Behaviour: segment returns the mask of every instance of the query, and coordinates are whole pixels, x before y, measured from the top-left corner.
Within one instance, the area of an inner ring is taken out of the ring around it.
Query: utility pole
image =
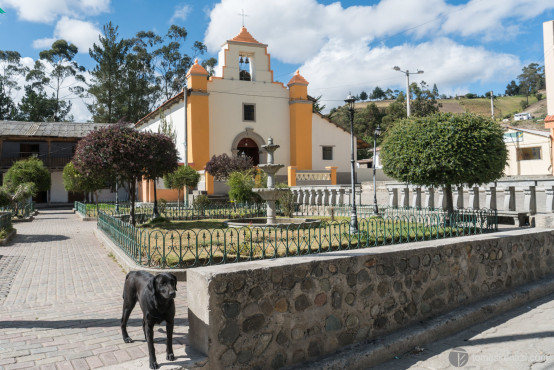
[[[397,71],[399,71],[405,74],[406,76],[406,82],[407,86],[406,91],[407,113],[407,117],[409,117],[411,113],[410,108],[410,88],[409,75],[412,74],[421,74],[425,72],[421,70],[417,70],[417,72],[414,72],[410,73],[409,70],[404,71],[399,68],[401,67],[395,66],[392,68]]]
[[[494,114],[494,97],[492,89],[490,92],[491,106],[491,117],[493,121],[495,119]]]

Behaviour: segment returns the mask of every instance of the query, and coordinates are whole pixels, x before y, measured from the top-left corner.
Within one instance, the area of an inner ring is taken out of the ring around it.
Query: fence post
[[[322,204],[325,205],[331,205],[330,200],[330,189],[326,187],[323,189],[323,193]]]
[[[344,199],[345,193],[345,189],[341,187],[341,188],[338,189],[338,203],[339,205],[343,205],[345,204]]]
[[[338,201],[338,189],[336,188],[331,188],[330,191],[331,193],[329,203],[331,206],[335,206],[335,205],[339,204]]]
[[[437,203],[441,209],[445,210],[447,209],[446,195],[445,192],[447,190],[443,187],[439,187],[441,188],[438,188],[438,194],[439,194]]]
[[[331,185],[336,185],[337,183],[337,168],[339,167],[333,166],[327,166],[326,169],[330,171],[330,175]]]
[[[457,188],[456,186],[456,190],[453,195],[453,202],[455,205],[456,209],[463,209],[464,207],[464,198],[463,200],[464,194],[464,190],[462,186],[458,186]]]
[[[479,201],[479,188],[477,187],[473,187],[469,189],[469,204],[472,209],[478,209],[480,208]]]
[[[389,195],[389,204],[388,202],[389,207],[396,208],[398,208],[398,189],[393,187],[387,187],[387,188]]]
[[[516,209],[515,196],[515,187],[513,186],[509,186],[504,188],[504,211],[515,211]]]
[[[497,208],[496,195],[496,187],[494,186],[487,186],[485,189],[486,198],[485,199],[485,208],[491,209],[495,209]]]
[[[400,200],[400,206],[404,208],[410,207],[409,206],[409,188],[407,187],[405,187],[400,189],[401,193]]]
[[[535,214],[536,212],[536,191],[535,186],[529,186],[528,188],[524,188],[524,211],[528,212],[531,214]]]
[[[288,166],[288,185],[289,187],[296,186],[296,167],[294,166]]]
[[[433,209],[434,207],[434,193],[435,189],[431,187],[426,187],[425,190],[425,196],[426,194],[424,206],[427,208]]]
[[[415,208],[420,209],[421,207],[421,187],[413,187],[412,190],[413,194],[412,203],[412,207]]]
[[[546,212],[554,212],[554,186],[549,187],[551,188],[545,188],[546,198]]]

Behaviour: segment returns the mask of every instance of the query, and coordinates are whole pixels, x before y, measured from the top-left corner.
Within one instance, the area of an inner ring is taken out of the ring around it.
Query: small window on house
[[[333,147],[331,146],[323,146],[322,149],[322,159],[325,160],[333,160]]]
[[[243,104],[243,121],[255,121],[255,104]]]
[[[541,148],[539,147],[532,147],[528,148],[518,148],[517,151],[517,158],[519,161],[530,160],[536,160],[541,159]]]

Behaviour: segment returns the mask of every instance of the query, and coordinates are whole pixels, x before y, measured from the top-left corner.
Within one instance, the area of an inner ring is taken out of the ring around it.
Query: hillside
[[[506,96],[494,98],[494,111],[496,120],[501,121],[508,118],[509,122],[503,122],[504,125],[509,124],[515,126],[517,125],[523,127],[528,123],[535,128],[538,126],[543,126],[536,123],[537,118],[543,120],[547,113],[546,100],[545,92],[541,91],[543,94],[543,99],[538,102],[535,96],[530,96],[529,99],[530,106],[523,110],[520,107],[520,102],[527,99],[525,96]],[[490,99],[486,98],[481,98],[469,99],[462,97],[454,99],[441,99],[437,100],[443,105],[440,109],[441,112],[461,113],[467,112],[487,116],[491,115]],[[386,108],[394,100],[383,100],[381,101],[376,101],[360,102],[355,104],[356,109],[362,109],[373,102],[380,108]],[[532,114],[536,119],[532,122],[521,121],[513,122],[513,115],[520,112],[527,112]]]

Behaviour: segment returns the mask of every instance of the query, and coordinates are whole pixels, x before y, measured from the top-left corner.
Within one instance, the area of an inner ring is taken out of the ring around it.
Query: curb
[[[95,236],[106,249],[111,252],[115,259],[126,273],[139,270],[146,271],[153,274],[157,274],[167,272],[174,274],[177,278],[178,281],[186,281],[186,273],[187,269],[162,269],[150,268],[136,264],[134,260],[127,256],[124,251],[112,242],[102,231],[97,228],[93,229],[93,231]]]
[[[12,220],[12,224],[13,223],[30,222],[34,220],[34,215],[32,215],[26,218],[16,219]]]
[[[76,214],[81,220],[82,221],[97,221],[97,219],[98,218],[94,217],[83,216],[81,213],[77,212],[74,210],[74,214]]]
[[[208,360],[207,357],[193,350],[191,350],[189,346],[183,346],[176,349],[174,345],[175,361],[167,361],[165,358],[165,353],[156,353],[157,360],[159,365],[158,369],[165,370],[190,369],[207,369]],[[111,366],[101,367],[98,369],[107,370],[127,370],[150,369],[148,355],[146,357]]]
[[[16,229],[14,229],[9,233],[6,238],[2,239],[0,239],[0,246],[6,245],[16,234]]]
[[[290,367],[287,369],[309,369],[368,368],[392,359],[396,356],[406,353],[416,347],[431,343],[480,323],[511,310],[548,295],[554,293],[554,275],[544,279],[520,286],[509,292],[477,302],[465,307],[459,308],[429,320],[425,320],[419,323],[380,338],[347,347],[331,355]]]

